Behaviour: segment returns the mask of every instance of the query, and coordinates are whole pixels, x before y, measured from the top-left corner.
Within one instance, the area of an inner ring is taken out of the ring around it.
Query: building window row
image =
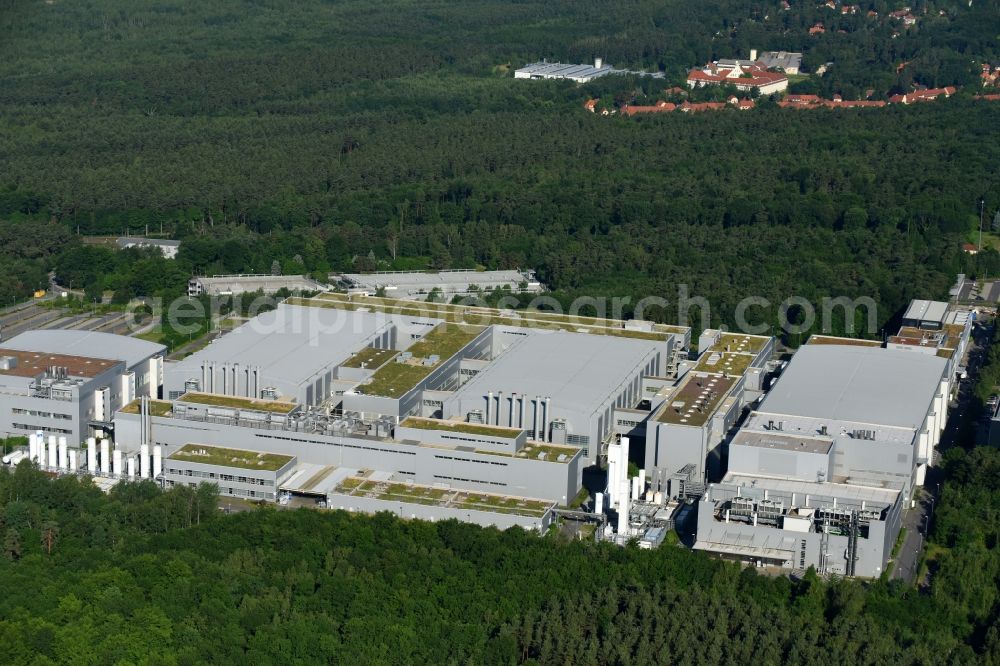
[[[387,449],[334,442],[327,442],[315,440],[278,436],[280,435],[268,435],[255,433],[255,437],[262,438],[283,440],[298,443],[311,443],[329,446],[336,446],[382,453],[397,454],[415,456],[417,452],[403,450],[402,448]]]
[[[71,430],[40,425],[36,425],[16,423],[11,423],[14,429],[32,432],[40,430],[45,432],[66,435],[70,435],[74,432]]]
[[[458,481],[468,483],[474,483],[486,485],[490,485],[502,487],[506,487],[508,484],[500,482],[477,480],[465,478],[440,475],[435,474],[432,478],[454,481]]]
[[[18,415],[24,415],[41,418],[50,418],[62,420],[72,420],[72,415],[60,413],[31,410],[20,408],[12,408],[12,413]]]
[[[507,463],[485,460],[479,460],[435,454],[434,458],[481,464],[487,464],[505,467],[508,466]]]

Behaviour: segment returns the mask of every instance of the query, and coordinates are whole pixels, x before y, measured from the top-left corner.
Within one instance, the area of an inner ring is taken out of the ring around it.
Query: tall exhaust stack
[[[552,421],[551,404],[551,397],[545,397],[545,419],[543,422],[543,429],[544,441],[551,441],[551,438],[549,434],[549,425]]]
[[[541,397],[536,395],[534,402],[533,427],[533,437],[535,440],[539,440],[539,419],[541,407]]]
[[[503,402],[503,391],[499,391],[497,397],[496,408],[495,425],[500,426],[501,424],[501,417]]]

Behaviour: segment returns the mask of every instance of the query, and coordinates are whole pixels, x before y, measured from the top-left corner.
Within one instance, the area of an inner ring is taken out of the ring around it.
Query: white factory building
[[[936,455],[936,449],[947,420],[951,383],[950,360],[941,356],[827,338],[799,349],[774,386],[729,443],[727,472],[720,482],[709,485],[698,506],[696,548],[741,561],[789,569],[815,567],[820,573],[877,577],[884,571],[906,510]]]
[[[40,458],[42,468],[69,470],[69,452],[75,452],[88,437],[104,437],[112,429],[115,411],[141,396],[157,396],[161,386],[164,346],[132,338],[97,332],[62,330],[38,330],[24,333],[0,344],[0,432],[7,436],[33,436],[48,444],[47,456]]]
[[[325,286],[304,275],[286,275],[237,274],[205,277],[193,277],[188,282],[188,295],[194,297],[202,295],[215,296],[238,296],[244,294],[262,293],[268,296],[282,290],[294,293],[317,292],[326,290]]]
[[[499,289],[509,291],[513,294],[540,294],[544,289],[532,270],[509,269],[488,271],[468,270],[447,270],[436,272],[414,272],[392,271],[384,272],[331,274],[330,280],[351,294],[374,296],[381,295],[391,298],[425,300],[433,293],[438,297],[434,300],[448,301],[457,296],[467,296],[475,294],[477,290],[485,293]]]

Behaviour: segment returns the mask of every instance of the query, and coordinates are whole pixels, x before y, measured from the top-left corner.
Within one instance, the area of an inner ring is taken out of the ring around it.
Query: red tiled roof
[[[631,116],[640,113],[648,113],[671,112],[675,110],[676,105],[666,102],[660,102],[656,105],[625,105],[622,110],[623,115]]]

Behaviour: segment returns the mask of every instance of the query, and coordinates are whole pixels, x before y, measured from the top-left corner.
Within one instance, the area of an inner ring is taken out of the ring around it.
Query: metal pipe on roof
[[[541,406],[540,405],[540,396],[536,396],[534,402],[533,425],[533,439],[537,440],[539,437],[538,428],[539,430],[539,414]]]
[[[525,404],[526,396],[522,393],[519,400],[519,416],[518,427],[523,429],[525,424],[524,422],[525,418]]]
[[[485,423],[490,425],[491,421],[492,406],[493,398],[493,392],[489,391],[486,398],[486,402]]]
[[[516,400],[516,393],[512,393],[509,399],[508,427],[514,427],[514,407]]]
[[[543,441],[551,441],[548,432],[550,423],[552,419],[551,408],[551,398],[547,396],[545,400],[545,410],[543,424]]]
[[[501,415],[503,403],[503,391],[499,391],[497,395],[496,410],[495,421],[495,425],[500,426]]]

